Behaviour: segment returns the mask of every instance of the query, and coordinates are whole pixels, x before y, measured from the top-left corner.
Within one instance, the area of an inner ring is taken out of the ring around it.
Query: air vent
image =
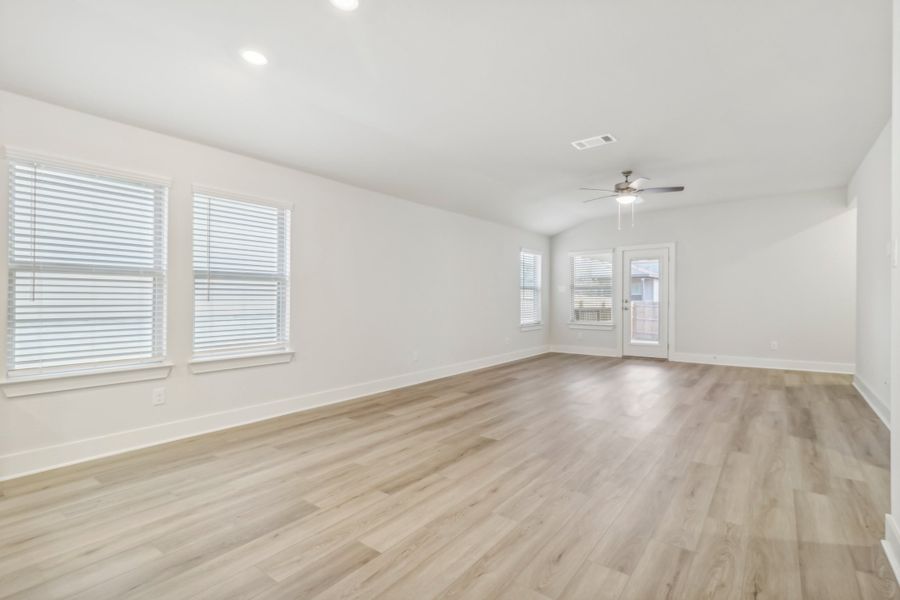
[[[585,150],[591,148],[616,142],[617,140],[612,134],[604,134],[572,142],[572,146],[579,150]]]

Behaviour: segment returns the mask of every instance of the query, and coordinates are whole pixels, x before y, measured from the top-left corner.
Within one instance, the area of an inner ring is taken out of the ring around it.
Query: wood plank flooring
[[[900,597],[879,543],[888,506],[888,433],[843,376],[551,354],[342,404],[15,480],[0,485],[0,597],[19,599],[161,600],[178,599],[516,599],[868,599]]]

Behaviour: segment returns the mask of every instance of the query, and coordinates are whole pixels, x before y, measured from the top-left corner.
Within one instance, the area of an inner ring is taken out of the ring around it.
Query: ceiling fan
[[[684,186],[657,187],[647,188],[642,186],[650,180],[641,176],[632,181],[630,178],[633,172],[629,169],[621,172],[626,179],[622,182],[616,183],[614,189],[596,188],[579,188],[583,190],[610,192],[609,194],[583,201],[588,202],[615,197],[618,205],[618,229],[621,229],[621,206],[631,205],[632,219],[632,228],[634,224],[634,204],[641,201],[642,194],[679,192],[685,190]]]

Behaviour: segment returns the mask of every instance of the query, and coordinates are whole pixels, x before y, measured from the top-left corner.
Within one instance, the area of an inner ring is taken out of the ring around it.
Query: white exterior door
[[[669,248],[662,247],[636,250],[623,250],[622,255],[622,314],[623,356],[668,358]]]

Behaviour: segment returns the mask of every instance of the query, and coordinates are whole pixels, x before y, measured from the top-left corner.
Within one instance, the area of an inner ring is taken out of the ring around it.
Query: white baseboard
[[[251,423],[429,381],[544,354],[550,350],[546,345],[418,371],[339,388],[310,393],[304,395],[176,421],[0,456],[0,481],[100,458]]]
[[[816,372],[847,374],[853,374],[855,370],[855,364],[849,363],[819,362],[757,357],[704,354],[677,352],[672,352],[669,357],[670,361],[730,366]]]
[[[890,407],[886,400],[881,398],[862,380],[858,376],[854,375],[853,380],[853,386],[867,403],[873,411],[881,420],[888,429],[890,429]]]
[[[675,352],[670,352],[669,361],[680,362],[758,368],[848,374],[853,374],[856,366],[851,363],[838,363],[811,361],[804,361],[738,356],[733,356]],[[620,357],[616,348],[599,348],[588,346],[566,345],[553,345],[549,347],[550,352],[607,357]]]
[[[557,353],[575,354],[605,357],[619,357],[618,351],[614,348],[600,348],[588,346],[566,345],[555,345],[550,347],[549,351]]]
[[[891,514],[887,514],[885,520],[885,539],[881,541],[883,548],[894,573],[896,578],[900,579],[900,531]]]

